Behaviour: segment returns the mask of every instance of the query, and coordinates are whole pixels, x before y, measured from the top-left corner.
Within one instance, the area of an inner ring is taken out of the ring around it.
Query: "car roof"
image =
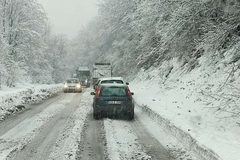
[[[105,78],[100,78],[101,82],[103,80],[123,80],[123,78],[121,77],[103,77]]]
[[[115,83],[107,83],[105,84],[100,84],[100,86],[101,86],[105,87],[103,86],[109,87],[113,86],[120,87],[127,87],[129,86],[125,84]]]
[[[77,70],[82,71],[89,71],[91,70],[87,67],[78,67]]]
[[[69,78],[66,80],[80,80],[77,78]]]

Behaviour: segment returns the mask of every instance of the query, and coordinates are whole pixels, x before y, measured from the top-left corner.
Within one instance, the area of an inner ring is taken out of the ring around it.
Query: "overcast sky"
[[[49,19],[53,28],[53,31],[57,34],[65,34],[70,39],[74,38],[78,33],[78,31],[90,21],[93,17],[97,15],[98,12],[96,4],[98,3],[98,0],[36,0],[41,4],[42,4],[44,9],[47,13]]]

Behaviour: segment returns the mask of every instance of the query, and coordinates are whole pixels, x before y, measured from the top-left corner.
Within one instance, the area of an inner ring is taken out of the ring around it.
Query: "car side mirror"
[[[131,95],[134,95],[133,91],[132,93],[131,91]]]
[[[90,95],[95,95],[96,93],[95,92],[91,92]]]
[[[126,85],[129,85],[129,82],[126,82]]]

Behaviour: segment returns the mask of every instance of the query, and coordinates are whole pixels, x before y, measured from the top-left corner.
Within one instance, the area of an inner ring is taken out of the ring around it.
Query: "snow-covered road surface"
[[[81,93],[68,93],[66,94],[60,93],[40,104],[31,105],[19,113],[11,116],[0,122],[0,160],[11,159],[48,159],[52,160],[69,159],[98,159],[123,160],[128,159],[155,160],[159,159],[164,160],[192,160],[199,159],[191,153],[184,149],[177,139],[164,132],[164,130],[136,105],[135,120],[131,121],[124,119],[110,119],[106,118],[97,120],[93,120],[91,102],[92,104],[91,88],[87,88]]]

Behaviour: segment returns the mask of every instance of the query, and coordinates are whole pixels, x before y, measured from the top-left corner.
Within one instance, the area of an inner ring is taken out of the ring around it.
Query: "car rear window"
[[[70,79],[72,80],[67,80],[67,83],[78,83],[78,80]]]
[[[123,81],[121,80],[104,80],[100,82],[102,83],[100,84],[112,83],[123,84]]]
[[[127,96],[127,93],[125,87],[103,87],[101,91],[100,96]]]

